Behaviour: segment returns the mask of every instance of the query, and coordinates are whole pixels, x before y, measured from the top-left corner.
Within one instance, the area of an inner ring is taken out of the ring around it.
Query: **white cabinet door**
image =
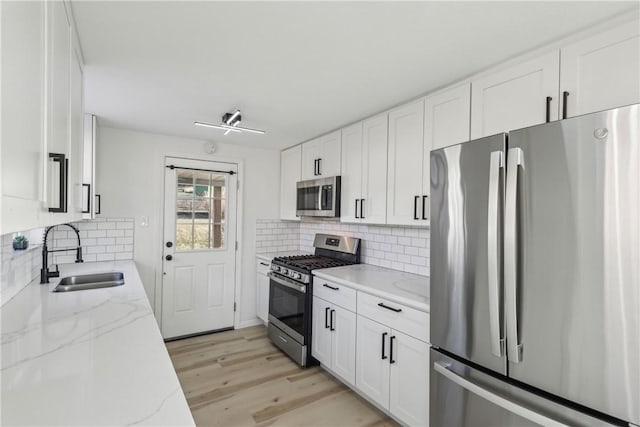
[[[427,426],[429,422],[429,344],[394,330],[391,330],[393,351],[391,363],[389,408],[390,412],[404,423],[413,426]]]
[[[73,48],[71,58],[70,83],[70,141],[69,164],[69,214],[70,220],[75,221],[82,219],[84,207],[87,203],[87,198],[83,186],[83,165],[84,131],[83,133],[84,121],[83,86],[83,72],[81,59],[77,51]]]
[[[547,105],[549,105],[549,120],[558,120],[559,51],[554,51],[545,55],[473,80],[472,84],[471,111],[471,138],[473,139],[507,131],[544,123],[546,119]],[[551,101],[547,104],[547,97],[552,97]]]
[[[362,196],[363,174],[363,128],[362,121],[342,130],[341,159],[342,165],[340,174],[341,176],[341,193],[340,220],[343,222],[359,222],[360,210],[360,204]]]
[[[332,346],[332,336],[329,324],[330,320],[329,317],[331,308],[331,304],[322,299],[317,297],[313,297],[312,322],[312,355],[321,363],[326,366],[331,367]]]
[[[362,166],[363,181],[362,186],[362,200],[360,204],[360,212],[361,222],[373,224],[386,224],[387,206],[387,161],[388,139],[388,114],[384,113],[366,120],[362,123],[363,135]]]
[[[427,97],[425,99],[425,133],[424,137],[425,143],[425,147],[429,147],[432,150],[467,141],[469,140],[470,129],[471,97],[471,83],[466,83]],[[426,165],[430,164],[427,160]]]
[[[389,377],[390,373],[389,354],[389,339],[390,329],[387,327],[361,316],[357,316],[356,351],[356,386],[360,391],[382,407],[386,409],[389,407]],[[424,363],[428,368],[428,362]]]
[[[321,153],[319,164],[318,166],[319,176],[327,177],[340,175],[341,161],[341,131],[337,130],[320,138],[321,148]]]
[[[333,304],[331,314],[332,318],[331,320],[333,328],[332,335],[332,344],[331,367],[334,372],[350,385],[355,385],[356,345],[356,314]]]
[[[422,183],[424,151],[423,139],[424,125],[424,101],[421,99],[390,111],[389,116],[387,210],[387,223],[398,225],[420,225],[420,215],[419,208],[423,187]]]
[[[52,2],[48,4],[49,11],[48,58],[49,74],[49,87],[48,148],[49,152],[62,153],[68,156],[69,150],[69,122],[70,88],[71,42],[71,30],[70,23],[64,2]]]
[[[256,316],[266,325],[268,322],[269,296],[269,292],[270,280],[267,274],[270,270],[270,262],[266,262],[258,258],[256,262]]]
[[[2,234],[35,228],[41,225],[41,217],[46,211],[42,206],[41,200],[44,196],[44,176],[43,171],[45,163],[44,128],[44,86],[43,82],[45,50],[44,41],[44,30],[45,4],[42,0],[31,2],[4,2],[0,3],[1,13],[1,77],[2,95],[1,140],[2,206],[0,230]]]
[[[567,117],[580,115],[640,102],[640,23],[636,20],[611,30],[575,43],[561,49],[560,95],[566,94],[566,109]]]
[[[97,125],[96,116],[89,114],[84,114],[83,143],[83,191],[82,195],[83,199],[83,219],[89,219],[95,218],[96,209],[95,206],[95,149]]]
[[[321,155],[322,148],[320,139],[318,138],[305,143],[301,145],[301,153],[302,165],[301,180],[309,180],[317,178],[319,175],[317,169],[317,162]]]
[[[300,220],[296,215],[296,196],[297,192],[296,187],[297,182],[301,180],[301,159],[302,147],[298,145],[282,151],[281,154],[280,199],[280,219],[287,220]]]

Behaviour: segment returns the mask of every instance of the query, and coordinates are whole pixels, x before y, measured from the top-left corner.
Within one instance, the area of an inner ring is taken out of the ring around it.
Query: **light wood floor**
[[[254,327],[185,339],[167,343],[168,350],[195,420],[198,426],[397,426],[397,424],[318,366],[302,369],[270,343],[264,326]]]

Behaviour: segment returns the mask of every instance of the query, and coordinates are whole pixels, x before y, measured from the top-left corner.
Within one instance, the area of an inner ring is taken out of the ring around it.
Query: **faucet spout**
[[[51,226],[46,229],[44,234],[42,252],[42,263],[40,284],[45,284],[49,283],[49,277],[59,277],[59,271],[56,266],[56,271],[49,271],[48,260],[49,252],[64,252],[74,250],[76,250],[76,263],[83,263],[81,241],[79,230],[73,225],[68,223],[58,224],[70,227],[75,233],[77,237],[77,247],[75,248],[49,250],[48,248],[47,241],[48,235],[51,230],[58,226],[58,225]]]

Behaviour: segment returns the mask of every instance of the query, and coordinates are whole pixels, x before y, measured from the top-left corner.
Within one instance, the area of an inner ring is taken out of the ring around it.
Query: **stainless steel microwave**
[[[332,177],[322,178],[297,182],[296,211],[296,216],[333,217],[340,217],[340,188],[341,176],[334,176]]]

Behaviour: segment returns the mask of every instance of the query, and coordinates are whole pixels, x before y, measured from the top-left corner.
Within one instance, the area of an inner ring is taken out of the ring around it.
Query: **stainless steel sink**
[[[110,272],[104,273],[71,276],[63,278],[53,291],[54,292],[67,292],[71,291],[92,289],[112,287],[124,285],[124,274],[121,272]]]

